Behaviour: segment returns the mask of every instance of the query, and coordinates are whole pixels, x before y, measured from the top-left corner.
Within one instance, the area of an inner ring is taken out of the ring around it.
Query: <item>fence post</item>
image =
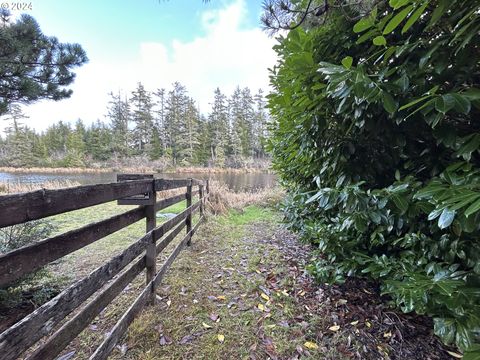
[[[155,276],[156,272],[156,247],[155,240],[152,233],[151,241],[147,244],[146,251],[146,285],[148,286]],[[152,230],[156,227],[156,213],[155,209],[156,205],[156,201],[155,180],[153,182],[153,190],[150,195],[151,201],[151,205],[146,205],[146,231],[147,233]],[[156,293],[155,284],[152,285],[151,293],[147,302],[151,305],[155,305]]]
[[[186,207],[189,208],[192,204],[192,179],[189,179],[189,185],[187,185],[186,202]],[[192,226],[192,214],[191,212],[187,215],[186,220],[186,231],[187,235],[191,230]],[[188,246],[192,245],[191,244],[191,236],[187,243]]]
[[[200,217],[203,217],[204,213],[204,201],[203,203],[204,197],[204,185],[202,184],[200,185],[199,186],[199,192],[200,210]]]

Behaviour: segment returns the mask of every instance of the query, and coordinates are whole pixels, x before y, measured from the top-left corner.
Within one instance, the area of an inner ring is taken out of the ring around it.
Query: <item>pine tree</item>
[[[166,90],[163,88],[157,90],[154,94],[156,100],[155,103],[156,107],[154,113],[154,127],[156,130],[158,137],[158,141],[162,147],[162,151],[160,156],[163,156],[166,150],[167,146],[167,140],[166,117]]]
[[[173,88],[169,93],[166,102],[166,109],[165,124],[166,132],[167,154],[170,154],[172,161],[172,165],[175,166],[181,161],[185,149],[188,145],[188,141],[185,136],[186,135],[185,118],[187,102],[186,90],[184,86],[177,82],[173,83]]]
[[[42,99],[49,99],[58,100],[70,97],[73,91],[65,88],[75,80],[75,75],[72,71],[73,68],[83,65],[88,59],[85,52],[79,44],[60,43],[57,38],[44,35],[34,18],[25,13],[13,22],[8,11],[2,10],[1,14],[0,79],[0,116],[8,112],[9,105],[15,103],[30,103]]]
[[[120,91],[117,95],[110,93],[110,100],[108,105],[107,116],[110,121],[110,126],[112,129],[112,137],[113,141],[112,146],[112,150],[121,157],[127,157],[130,153],[130,140],[129,127],[128,129],[131,114],[130,113],[130,106],[127,99],[122,100]]]
[[[262,89],[259,89],[257,94],[254,97],[255,107],[255,111],[253,124],[253,151],[255,157],[266,157],[265,145],[267,136],[267,130],[268,114],[266,108],[266,102],[263,93]]]
[[[18,167],[24,167],[32,164],[31,147],[28,141],[27,130],[22,121],[28,118],[23,112],[21,107],[17,105],[10,105],[6,119],[6,120],[11,122],[5,131],[7,136],[6,140],[7,150],[7,162],[9,166]]]
[[[150,92],[146,91],[143,85],[139,82],[135,91],[132,92],[132,96],[130,100],[132,111],[132,121],[135,125],[132,136],[134,146],[138,154],[142,154],[146,146],[150,141],[152,137],[153,123],[153,115],[152,111],[153,105]]]
[[[214,92],[214,101],[212,105],[212,110],[209,116],[210,140],[210,151],[212,163],[216,166],[224,167],[227,153],[228,137],[228,117],[226,96],[222,94],[218,87]]]

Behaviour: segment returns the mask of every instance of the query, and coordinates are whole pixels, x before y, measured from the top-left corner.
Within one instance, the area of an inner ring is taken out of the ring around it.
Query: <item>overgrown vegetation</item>
[[[288,224],[305,238],[318,246],[318,255],[310,268],[320,281],[343,282],[348,276],[368,276],[381,282],[383,291],[404,311],[431,315],[434,319],[435,332],[446,343],[454,343],[465,352],[465,359],[478,356],[480,337],[480,153],[480,134],[477,119],[480,114],[479,40],[480,20],[478,16],[480,0],[391,0],[387,2],[370,2],[369,14],[358,20],[355,6],[340,9],[332,5],[320,26],[312,26],[308,22],[280,37],[276,50],[280,60],[272,74],[273,93],[269,96],[269,104],[276,121],[272,126],[273,137],[270,144],[275,167],[289,191],[285,207]]]

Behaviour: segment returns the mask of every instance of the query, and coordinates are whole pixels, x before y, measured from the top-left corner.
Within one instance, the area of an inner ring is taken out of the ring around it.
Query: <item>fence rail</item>
[[[16,359],[27,352],[27,359],[54,359],[118,294],[144,270],[146,274],[146,286],[93,354],[90,359],[105,359],[126,331],[129,325],[145,305],[155,303],[155,293],[167,270],[184,247],[190,244],[193,236],[204,219],[204,205],[209,192],[209,182],[193,179],[154,179],[152,175],[130,175],[118,175],[118,183],[94,185],[55,190],[41,190],[28,193],[0,196],[0,227],[10,226],[116,200],[121,204],[138,204],[137,208],[126,212],[38,242],[34,244],[0,255],[0,287],[4,287],[13,282],[47,264],[109,235],[142,219],[146,218],[146,234],[120,253],[82,279],[72,285],[0,334],[0,353],[3,360]],[[156,221],[156,212],[186,199],[186,208],[181,213],[157,226]],[[186,234],[157,272],[156,267],[156,258],[177,236],[186,227]],[[157,201],[156,192],[184,187],[187,192]],[[200,210],[199,221],[192,227],[193,214]],[[67,316],[82,306],[68,321],[60,324]],[[192,198],[199,194],[199,200],[192,205]],[[41,344],[36,344],[45,337]]]

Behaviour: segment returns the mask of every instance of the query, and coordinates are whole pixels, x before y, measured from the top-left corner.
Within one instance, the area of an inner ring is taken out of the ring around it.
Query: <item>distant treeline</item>
[[[185,87],[176,81],[168,93],[164,88],[153,92],[148,92],[140,82],[137,87],[129,96],[111,93],[105,122],[99,120],[88,126],[80,119],[73,125],[60,121],[39,133],[29,127],[27,119],[19,106],[11,106],[9,113],[5,118],[8,122],[4,137],[0,137],[0,166],[26,167],[30,166],[59,167],[82,167],[100,163],[107,163],[137,160],[152,161],[168,166],[196,166],[241,167],[253,162],[261,163],[267,157],[264,146],[267,135],[268,114],[265,108],[265,99],[261,89],[254,96],[249,88],[237,88],[229,98],[217,88],[214,92],[210,111],[207,116],[200,113],[195,102],[189,95]]]

